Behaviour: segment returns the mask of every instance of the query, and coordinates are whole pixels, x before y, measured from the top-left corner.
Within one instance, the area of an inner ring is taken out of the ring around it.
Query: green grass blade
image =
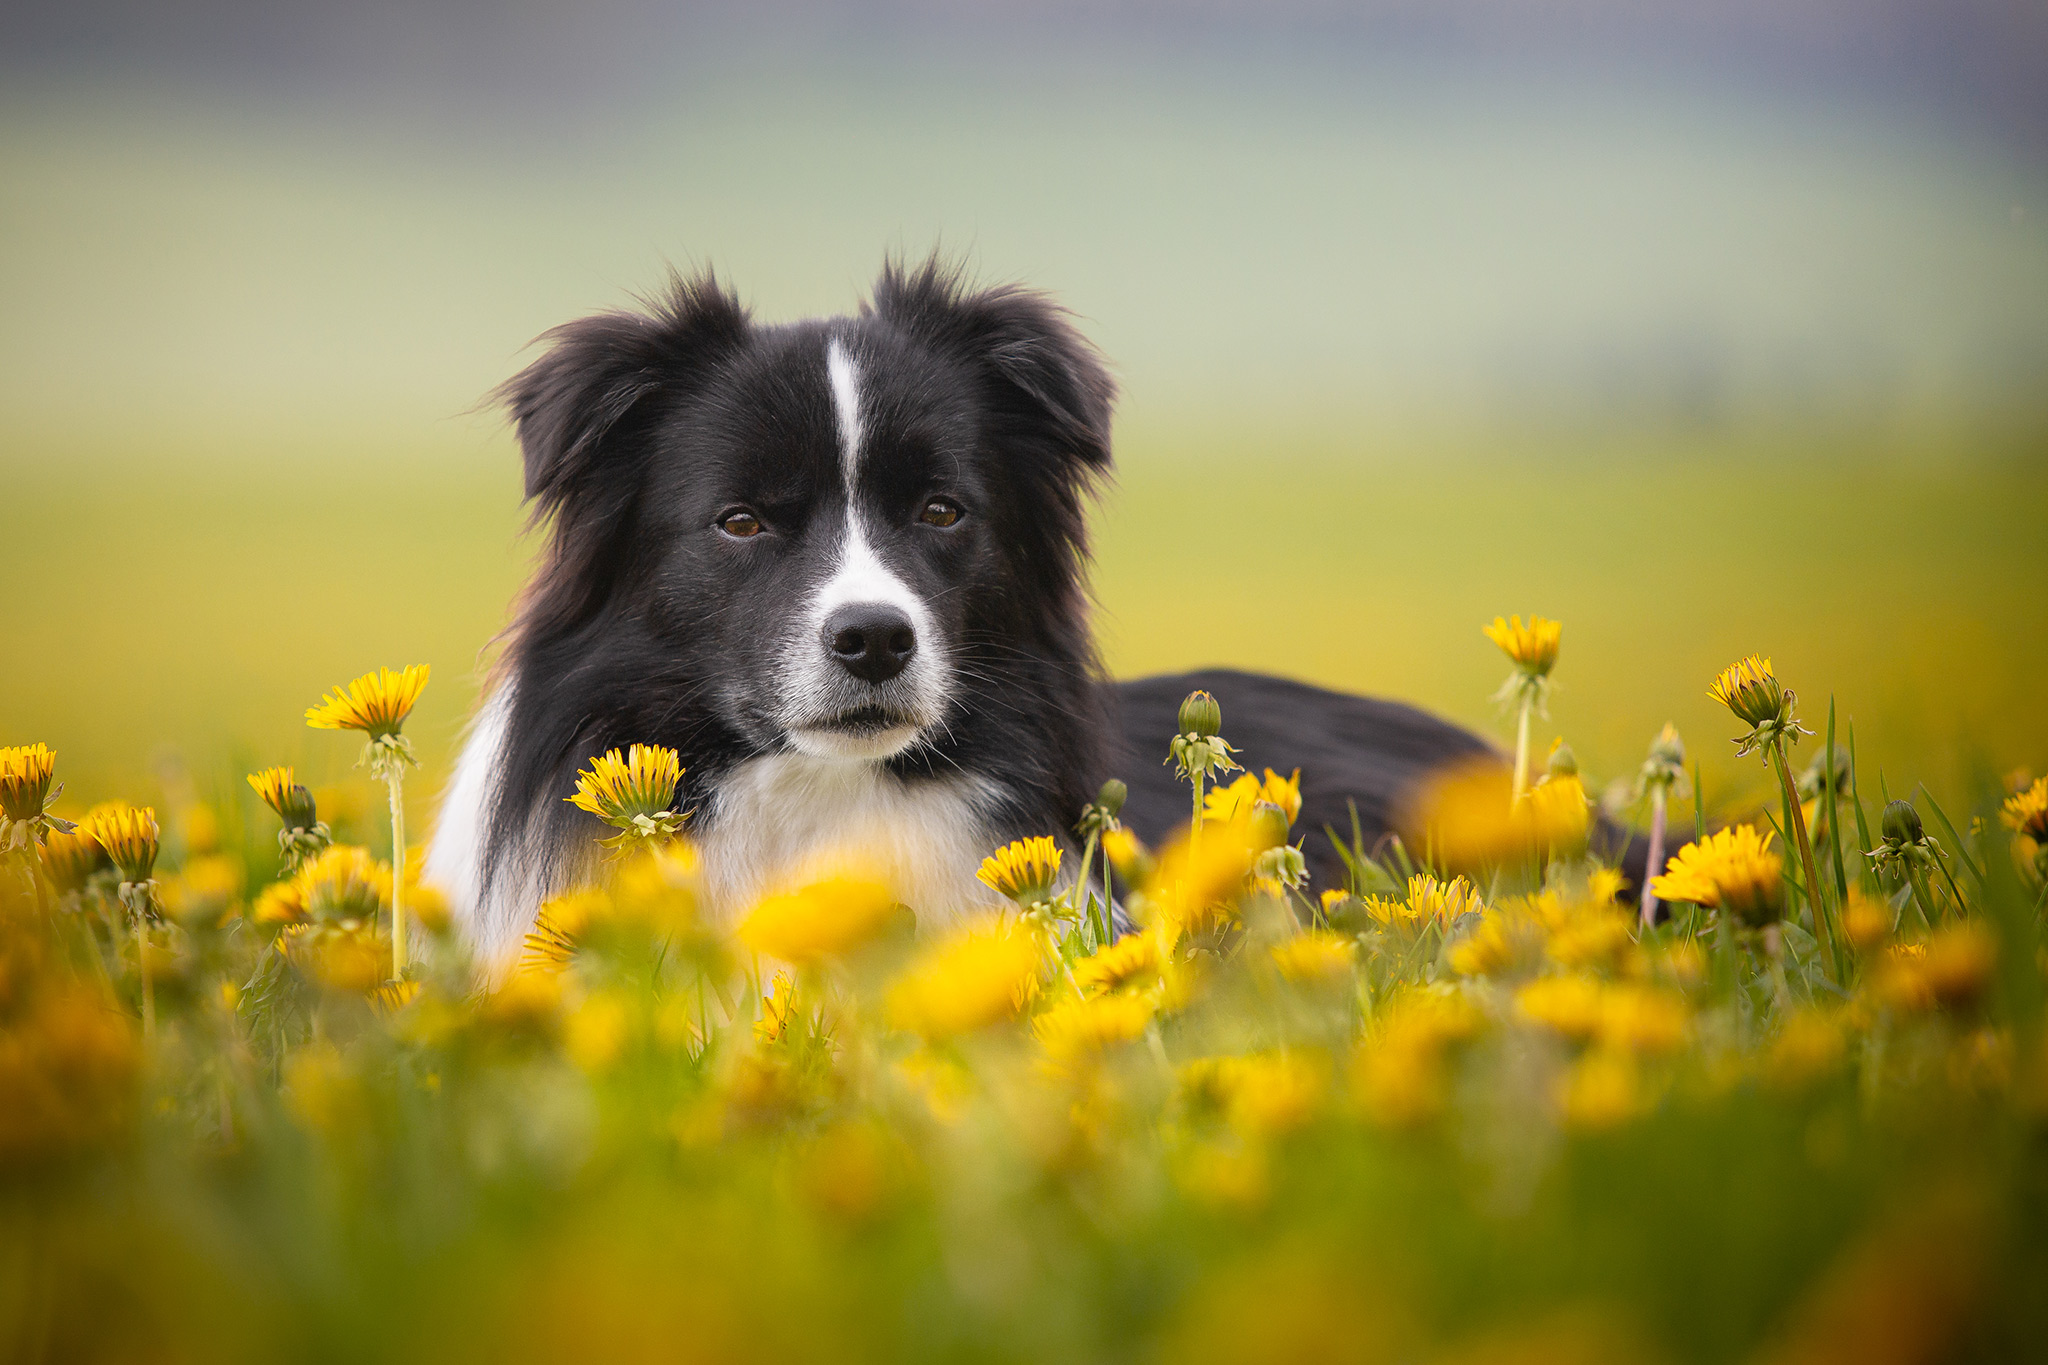
[[[1959,858],[1981,887],[1985,877],[1985,870],[1974,859],[1957,828],[1947,816],[1931,792],[1922,784],[1919,791],[1952,841],[1952,847]]]
[[[1833,767],[1836,750],[1836,700],[1831,694],[1824,765],[1826,810],[1828,821],[1828,836],[1838,894],[1838,905],[1847,903],[1848,885],[1839,829],[1839,793],[1835,788],[1836,778]]]

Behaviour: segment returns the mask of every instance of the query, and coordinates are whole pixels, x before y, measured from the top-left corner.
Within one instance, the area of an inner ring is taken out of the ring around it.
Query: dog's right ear
[[[744,341],[750,324],[746,309],[708,271],[696,277],[673,277],[666,295],[641,313],[607,312],[566,324],[545,334],[548,352],[495,392],[509,410],[523,452],[526,494],[539,516],[554,513],[610,459],[629,455],[615,447],[649,399],[688,388],[709,364]]]

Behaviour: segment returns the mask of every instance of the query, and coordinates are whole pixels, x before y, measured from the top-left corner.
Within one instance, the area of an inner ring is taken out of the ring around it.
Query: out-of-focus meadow
[[[207,786],[261,760],[338,778],[349,757],[293,720],[326,684],[380,662],[431,661],[438,679],[415,726],[432,787],[452,752],[484,652],[525,569],[515,450],[483,399],[545,327],[657,286],[666,262],[717,265],[770,320],[853,307],[884,251],[956,250],[986,276],[1046,286],[1077,311],[1124,378],[1120,483],[1098,518],[1098,590],[1107,663],[1123,675],[1223,661],[1404,698],[1499,733],[1482,619],[1533,609],[1567,622],[1555,718],[1596,778],[1627,772],[1662,721],[1705,732],[1703,678],[1738,653],[1767,651],[1819,706],[1832,691],[1873,761],[1952,784],[1971,763],[2038,763],[2048,744],[2038,685],[2048,663],[2048,196],[2037,145],[1938,84],[1857,80],[1815,41],[1745,65],[1742,16],[1715,61],[1646,37],[1324,28],[1312,15],[1214,13],[1201,22],[1117,11],[1070,32],[1051,20],[812,11],[800,37],[712,15],[644,33],[615,72],[599,54],[648,16],[611,6],[532,38],[476,39],[458,5],[408,37],[254,25],[216,50],[165,21],[81,37],[56,20],[30,21],[0,106],[0,468],[7,493],[0,704],[8,735],[60,748],[76,802],[147,783],[182,762]],[[1710,793],[1762,791],[1763,770],[1703,743]]]

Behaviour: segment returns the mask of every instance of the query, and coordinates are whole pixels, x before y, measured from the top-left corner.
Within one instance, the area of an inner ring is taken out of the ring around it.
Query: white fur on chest
[[[996,845],[985,814],[996,794],[987,782],[963,774],[907,783],[877,764],[780,753],[746,761],[720,783],[695,834],[702,855],[706,889],[714,916],[728,920],[746,911],[761,895],[851,865],[884,877],[927,929],[996,907],[998,900],[974,875],[981,861]]]

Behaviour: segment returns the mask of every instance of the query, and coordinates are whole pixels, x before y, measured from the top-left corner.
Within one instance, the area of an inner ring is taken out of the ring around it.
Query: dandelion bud
[[[1127,798],[1128,792],[1127,786],[1123,781],[1112,778],[1103,783],[1097,794],[1096,803],[1111,818],[1118,816]]]
[[[1881,819],[1881,831],[1886,842],[1898,845],[1917,845],[1924,838],[1924,827],[1915,807],[1908,800],[1893,800],[1885,807]]]
[[[1773,673],[1770,660],[1751,655],[1723,671],[1711,686],[1709,695],[1721,702],[1739,719],[1753,726],[1760,726],[1780,719],[1788,707],[1787,694]]]
[[[1560,737],[1553,745],[1547,758],[1547,774],[1551,777],[1576,776],[1579,770],[1574,751]]]
[[[1667,722],[1651,745],[1649,757],[1652,762],[1674,768],[1682,768],[1685,762],[1686,752],[1682,738],[1674,726]]]
[[[25,746],[0,748],[0,811],[9,821],[32,821],[42,816],[54,773],[54,753],[42,743]]]
[[[159,830],[153,808],[136,809],[120,803],[97,808],[88,815],[82,826],[87,834],[105,851],[125,882],[138,884],[150,881],[158,851]]]
[[[1199,690],[1190,694],[1181,705],[1178,715],[1178,728],[1181,733],[1206,738],[1215,736],[1221,731],[1221,706],[1208,692]]]

